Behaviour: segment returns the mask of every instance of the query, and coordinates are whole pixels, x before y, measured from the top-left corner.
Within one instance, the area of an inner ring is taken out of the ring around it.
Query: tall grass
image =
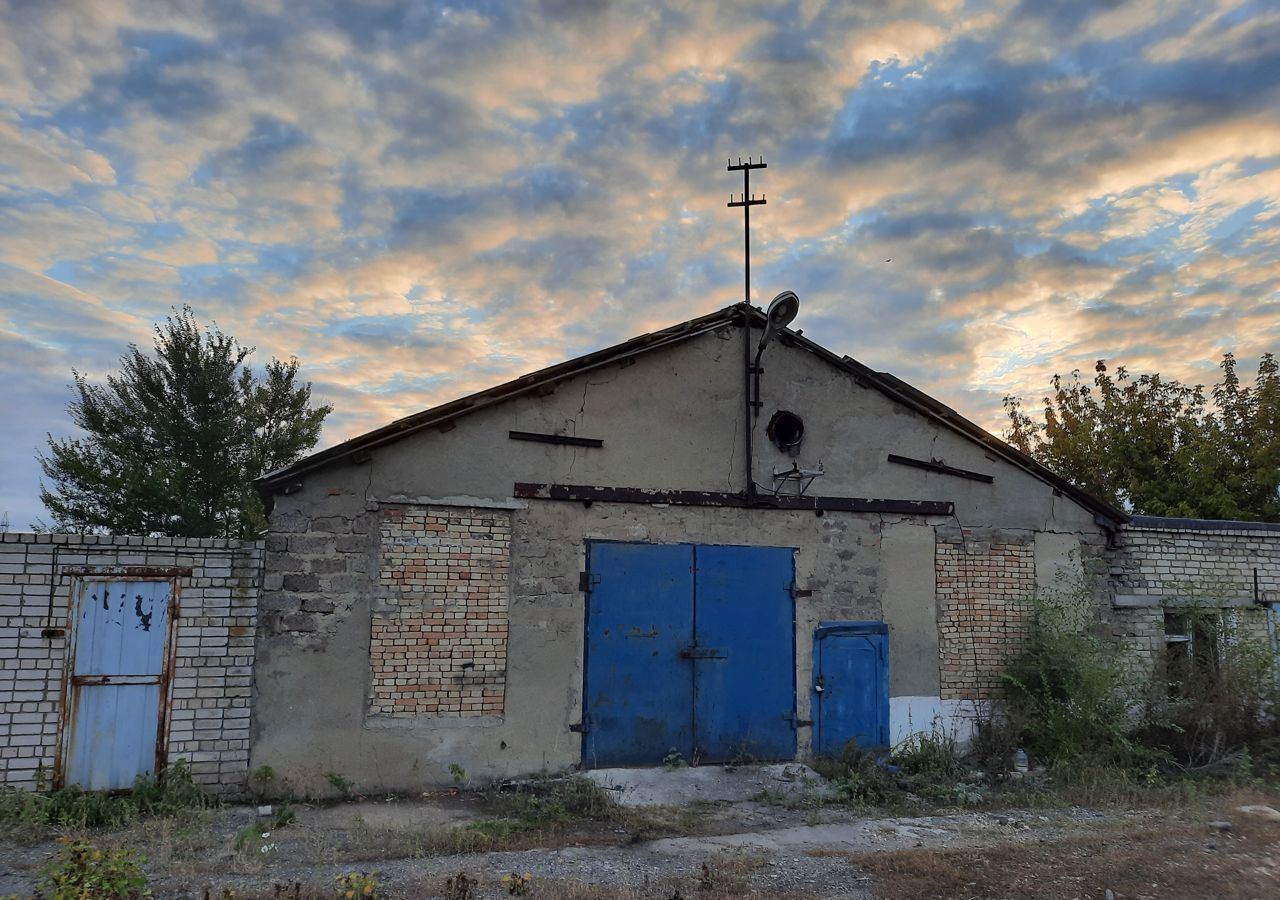
[[[144,817],[173,815],[181,811],[207,808],[215,803],[192,781],[190,769],[180,760],[156,776],[139,776],[130,794],[113,794],[85,791],[75,785],[44,793],[19,791],[12,789],[0,790],[0,826],[55,826],[81,828],[104,826],[120,826]]]

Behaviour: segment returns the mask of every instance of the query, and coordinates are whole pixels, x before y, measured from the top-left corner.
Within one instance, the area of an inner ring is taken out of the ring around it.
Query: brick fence
[[[191,570],[178,579],[179,607],[172,650],[173,666],[165,738],[168,761],[187,760],[196,782],[219,794],[237,794],[247,786],[254,649],[262,549],[260,543],[223,540],[0,533],[0,758],[3,762],[0,784],[29,789],[55,772],[72,598],[78,582],[100,574],[119,574],[137,570]]]
[[[1260,640],[1272,639],[1263,605],[1280,603],[1280,525],[1257,523],[1137,516],[1121,531],[1118,543],[1109,555],[1112,598],[1112,635],[1125,643],[1137,670],[1153,672],[1165,654],[1167,618],[1185,606],[1230,609],[1235,625]]]

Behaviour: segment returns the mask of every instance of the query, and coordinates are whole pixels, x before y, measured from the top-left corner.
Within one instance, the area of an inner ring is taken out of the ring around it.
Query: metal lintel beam
[[[152,580],[192,577],[192,568],[184,566],[146,566],[124,565],[122,566],[62,566],[59,574],[64,576],[89,577],[96,579],[125,580],[129,579]]]
[[[517,498],[589,503],[600,502],[767,509],[891,513],[947,516],[953,513],[955,504],[950,501],[930,501],[820,496],[759,496],[751,504],[741,492],[642,489],[638,488],[516,482],[512,493]]]

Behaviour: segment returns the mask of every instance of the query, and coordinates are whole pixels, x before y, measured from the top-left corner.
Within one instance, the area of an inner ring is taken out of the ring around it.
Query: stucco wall
[[[69,575],[69,570],[109,573],[136,567],[192,570],[178,581],[179,607],[173,649],[174,659],[167,718],[167,760],[187,760],[196,781],[217,793],[234,794],[244,790],[248,771],[251,687],[262,545],[214,539],[182,539],[6,533],[0,536],[0,758],[3,762],[2,784],[27,788],[52,781],[58,744],[72,591],[80,579],[92,580],[93,574]]]
[[[277,499],[278,516],[303,508],[309,516],[355,515],[371,500],[478,497],[493,500],[510,497],[514,482],[551,482],[660,489],[739,491],[744,488],[744,462],[741,329],[730,328],[568,379],[539,393],[527,394],[377,448],[358,462],[342,461],[300,478],[301,488]],[[806,351],[775,344],[765,353],[761,413],[754,426],[755,481],[770,489],[775,468],[823,466],[826,474],[815,481],[809,493],[869,498],[954,501],[958,524],[1060,532],[1096,532],[1092,514],[971,440],[896,403]],[[803,417],[806,436],[796,456],[778,449],[764,436],[768,420],[780,408]],[[948,464],[994,476],[992,485],[887,462],[890,453]],[[508,439],[510,430],[601,438],[603,448],[549,445]]]

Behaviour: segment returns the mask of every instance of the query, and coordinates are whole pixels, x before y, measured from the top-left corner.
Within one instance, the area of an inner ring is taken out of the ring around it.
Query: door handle
[[[684,659],[725,659],[728,657],[718,648],[699,647],[694,646],[684,648],[679,651],[679,656]]]

